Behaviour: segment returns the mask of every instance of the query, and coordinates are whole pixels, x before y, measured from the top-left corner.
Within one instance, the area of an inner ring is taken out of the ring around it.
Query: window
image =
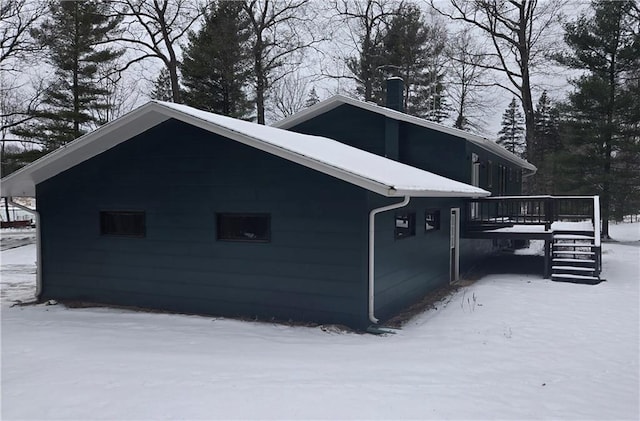
[[[256,242],[270,242],[270,214],[242,214],[224,213],[222,214],[217,214],[217,240],[235,241]]]
[[[100,231],[101,235],[110,236],[121,236],[144,237],[146,229],[145,212],[139,211],[100,211]]]
[[[504,196],[507,192],[507,167],[500,165],[499,168],[500,172],[499,189],[499,194]]]
[[[411,236],[415,236],[415,212],[408,212],[406,213],[397,213],[395,217],[395,238],[398,239],[406,238]]]
[[[493,185],[493,165],[492,161],[489,160],[487,163],[487,187],[492,187]]]
[[[425,210],[425,233],[431,231],[440,230],[440,210]]]

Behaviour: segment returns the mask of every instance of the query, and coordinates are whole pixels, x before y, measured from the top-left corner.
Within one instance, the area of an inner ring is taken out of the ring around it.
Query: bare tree
[[[258,124],[265,124],[265,104],[268,93],[272,85],[282,78],[296,70],[301,65],[304,51],[321,41],[314,32],[316,12],[310,7],[310,0],[244,0],[244,10],[249,16],[252,33],[252,53],[254,84],[257,118]]]
[[[484,90],[489,83],[487,77],[489,71],[486,67],[486,53],[478,43],[474,41],[474,37],[469,28],[464,28],[451,37],[445,51],[449,62],[447,90],[455,115],[454,128],[479,132],[483,129],[480,119],[488,115],[490,106],[495,105],[490,97]]]
[[[105,95],[101,95],[101,100],[105,106],[92,111],[100,125],[118,118],[133,109],[137,103],[140,95],[138,88],[139,80],[135,78],[124,78],[118,73],[113,70],[121,67],[122,63],[119,63],[114,66],[103,66],[98,71],[99,84],[104,88]]]
[[[173,102],[180,102],[180,90],[178,70],[179,58],[178,59],[179,43],[188,31],[202,16],[203,10],[195,0],[113,0],[112,5],[116,13],[124,17],[123,30],[120,36],[110,38],[109,42],[117,41],[124,43],[138,55],[132,58],[119,70],[124,71],[132,65],[147,59],[160,59],[168,72],[170,77]]]
[[[293,114],[307,106],[307,100],[309,93],[309,78],[302,77],[298,71],[285,78],[282,78],[272,85],[272,94],[270,100],[272,105],[271,110],[267,113],[270,120],[277,121]]]
[[[464,0],[450,0],[451,10],[445,10],[431,0],[431,6],[437,11],[450,19],[470,25],[488,38],[493,50],[488,56],[491,60],[481,66],[485,68],[494,70],[506,76],[508,84],[497,82],[493,83],[507,90],[520,99],[525,115],[526,139],[526,151],[530,150],[534,133],[534,109],[532,97],[532,74],[543,62],[547,62],[546,54],[550,47],[550,35],[555,25],[559,23],[561,4],[560,0],[552,0],[541,2],[537,0],[479,0],[471,2]]]
[[[0,134],[3,142],[8,138],[9,130],[16,127],[32,118],[31,113],[39,101],[41,90],[36,88],[31,98],[25,98],[25,93],[28,83],[25,77],[19,75],[24,74],[24,68],[34,61],[36,55],[41,49],[41,45],[30,35],[30,29],[45,15],[46,7],[41,1],[33,0],[5,0],[0,3]]]
[[[19,149],[17,142],[21,140],[11,134],[11,130],[27,122],[33,118],[32,113],[39,103],[42,91],[42,87],[34,86],[31,91],[30,81],[23,74],[23,70],[31,64],[40,49],[40,44],[30,35],[30,30],[44,15],[47,9],[42,2],[34,0],[3,0],[0,4],[0,170],[0,177],[8,173],[7,152],[12,149]]]
[[[5,72],[19,69],[15,67],[19,60],[23,60],[30,54],[39,49],[39,45],[30,35],[29,31],[33,26],[44,14],[46,10],[42,2],[33,0],[3,0],[0,4],[0,42],[0,71]]]

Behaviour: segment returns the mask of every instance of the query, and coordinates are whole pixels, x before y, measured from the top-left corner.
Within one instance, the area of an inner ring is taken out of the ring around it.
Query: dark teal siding
[[[407,164],[460,182],[471,183],[471,153],[479,154],[482,165],[480,176],[480,187],[490,191],[495,195],[499,195],[499,164],[509,168],[512,172],[504,189],[504,194],[513,195],[521,194],[521,177],[515,177],[522,171],[519,167],[476,145],[462,138],[413,124],[390,119],[376,113],[345,104],[288,129],[297,132],[325,136],[373,153],[391,158]],[[490,159],[493,164],[492,179],[489,183],[487,165]]]
[[[448,284],[450,277],[449,261],[450,231],[450,208],[458,207],[462,209],[463,201],[458,199],[443,199],[413,198],[407,207],[378,214],[376,218],[375,305],[376,316],[382,320],[389,318],[407,306],[419,300],[430,291]],[[468,270],[482,258],[493,251],[491,240],[472,240],[460,238],[460,272]],[[413,210],[416,215],[416,236],[396,240],[394,233],[395,213]],[[427,209],[439,209],[441,216],[440,230],[424,232],[424,216]],[[401,201],[397,199],[387,199],[371,194],[370,199],[370,209]]]
[[[470,175],[467,170],[467,163],[465,157],[465,140],[454,136],[406,123],[401,123],[400,138],[400,161],[409,165],[458,181],[468,183],[470,182]]]
[[[471,174],[471,154],[474,153],[478,155],[481,164],[480,171],[480,187],[491,192],[493,196],[502,195],[518,195],[522,194],[522,184],[521,169],[515,165],[473,144],[468,143],[466,149],[466,153],[467,173],[470,180]],[[502,192],[500,189],[500,166],[506,167],[507,171],[506,184]],[[489,162],[491,162],[491,171],[489,171]],[[491,173],[491,180],[488,178]]]
[[[168,121],[37,186],[38,207],[42,215],[43,261],[43,299],[73,299],[171,310],[180,312],[268,317],[338,323],[361,327],[366,324],[366,284],[367,193],[360,188],[255,149],[175,121]],[[216,216],[218,212],[270,213],[271,217],[271,242],[253,243],[216,241]],[[100,210],[138,210],[146,212],[146,234],[144,238],[106,237],[99,234],[99,214]]]
[[[303,122],[289,130],[301,133],[324,136],[381,156],[385,156],[385,131],[385,117],[350,105],[341,105],[336,108],[307,121]]]

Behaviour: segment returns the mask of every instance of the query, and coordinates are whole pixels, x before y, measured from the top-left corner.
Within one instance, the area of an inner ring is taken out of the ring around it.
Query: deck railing
[[[593,245],[591,250],[594,254],[595,262],[595,274],[599,276],[602,267],[601,250],[601,237],[600,204],[598,196],[503,196],[469,200],[466,211],[465,231],[475,238],[503,227],[510,227],[516,225],[544,225],[549,236],[545,241],[545,256],[546,274],[551,273],[550,243],[552,232],[564,232],[568,226],[551,229],[554,222],[574,222],[587,221],[591,223],[592,229],[569,230],[589,237],[593,231]],[[520,234],[519,239],[528,238]]]
[[[599,202],[597,196],[499,196],[479,199],[472,199],[468,202],[466,219],[467,223],[467,228],[471,229],[484,227],[518,225],[545,225],[548,229],[554,221],[594,221],[594,228],[599,228]]]

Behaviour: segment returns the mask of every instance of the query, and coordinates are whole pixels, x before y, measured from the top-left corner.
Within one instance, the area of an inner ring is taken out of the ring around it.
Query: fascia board
[[[74,141],[10,175],[3,182],[3,196],[35,196],[35,185],[107,150],[131,138],[168,119],[173,118],[280,157],[342,180],[386,197],[408,196],[421,197],[478,197],[484,194],[435,191],[397,187],[376,181],[295,152],[223,126],[218,125],[181,111],[155,102],[151,102],[136,110]]]
[[[271,125],[272,127],[284,129],[288,129],[300,123],[331,110],[343,104],[346,97],[340,95],[336,95],[326,100],[318,103],[310,107],[304,109]]]
[[[215,124],[179,110],[164,108],[163,111],[169,116],[189,124],[252,147],[334,177],[387,197],[407,196],[422,197],[479,197],[491,194],[483,189],[480,193],[473,192],[451,192],[400,188],[373,180],[312,158],[266,142],[245,133],[239,132],[229,128]]]
[[[384,196],[390,197],[393,195],[394,187],[344,170],[333,166],[325,162],[316,160],[304,155],[299,154],[273,144],[267,143],[261,140],[251,136],[201,119],[174,109],[164,108],[163,110],[168,116],[208,131],[236,141],[271,154],[326,174]]]
[[[282,120],[274,124],[273,127],[288,129],[300,123],[329,111],[343,104],[347,104],[359,108],[397,120],[420,126],[429,129],[441,132],[465,139],[480,147],[501,157],[510,162],[530,171],[532,175],[538,169],[528,162],[512,154],[491,140],[487,138],[458,129],[445,126],[427,120],[394,110],[383,107],[376,104],[365,102],[341,95],[336,95],[328,99]]]
[[[159,105],[152,103],[148,103],[118,119],[99,128],[67,144],[13,173],[7,176],[2,182],[2,196],[35,196],[35,185],[107,150],[153,127],[168,119],[163,113],[153,112]]]
[[[394,189],[393,193],[387,197],[401,197],[405,196],[416,197],[443,198],[477,198],[490,196],[492,194],[490,192],[483,190],[477,193],[475,192],[452,192],[442,191],[422,190],[402,189],[396,190]]]

